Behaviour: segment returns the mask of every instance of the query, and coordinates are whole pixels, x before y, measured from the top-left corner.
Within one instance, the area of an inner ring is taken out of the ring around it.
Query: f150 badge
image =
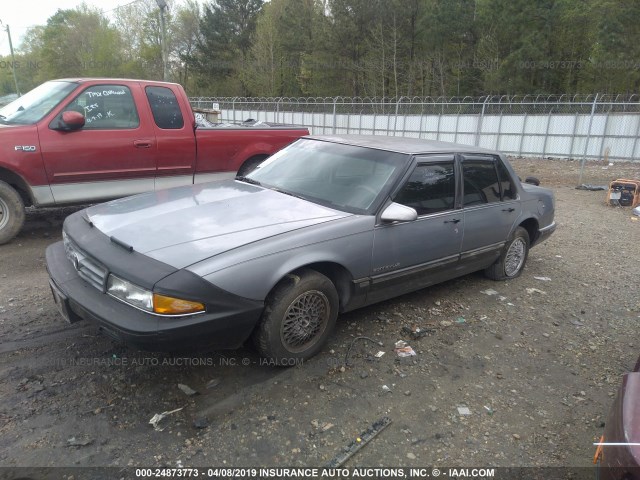
[[[36,146],[20,145],[18,145],[14,147],[15,151],[31,152],[35,152],[36,150]]]

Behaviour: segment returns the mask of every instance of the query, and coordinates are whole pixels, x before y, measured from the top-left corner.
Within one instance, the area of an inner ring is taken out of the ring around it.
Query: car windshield
[[[247,176],[241,179],[327,206],[353,213],[370,213],[397,174],[406,166],[407,155],[363,147],[333,143],[311,139],[301,139],[273,155]]]
[[[0,123],[5,124],[19,124],[26,125],[36,123],[46,115],[66,97],[77,85],[76,83],[60,81],[50,81],[39,86],[0,109]]]

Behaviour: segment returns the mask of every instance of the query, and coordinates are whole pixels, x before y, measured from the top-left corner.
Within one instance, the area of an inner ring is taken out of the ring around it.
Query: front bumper
[[[72,322],[84,319],[96,322],[101,330],[119,341],[144,350],[173,352],[208,348],[217,349],[236,348],[242,345],[249,336],[257,323],[263,310],[263,303],[233,295],[217,288],[219,298],[212,298],[205,313],[179,317],[165,317],[144,312],[121,302],[102,292],[82,279],[66,256],[62,241],[47,247],[46,258],[52,292],[60,310],[67,319]]]

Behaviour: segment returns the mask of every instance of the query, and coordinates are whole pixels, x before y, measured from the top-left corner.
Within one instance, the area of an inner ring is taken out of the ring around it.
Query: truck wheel
[[[24,224],[25,218],[25,213],[24,204],[19,194],[7,183],[0,181],[0,245],[8,242],[18,234]]]
[[[272,360],[279,366],[294,366],[297,360],[310,358],[320,351],[334,328],[338,312],[339,298],[333,283],[325,276],[313,270],[303,270],[290,274],[281,281],[268,296],[260,324],[253,335],[253,341],[261,355]]]
[[[261,163],[268,157],[263,155],[252,157],[246,161],[244,163],[240,168],[237,173],[238,176],[244,176],[248,174],[257,168]]]
[[[522,227],[518,227],[513,233],[507,242],[502,253],[496,262],[485,270],[485,275],[492,280],[505,280],[515,278],[521,274],[528,256],[530,241],[528,231]]]

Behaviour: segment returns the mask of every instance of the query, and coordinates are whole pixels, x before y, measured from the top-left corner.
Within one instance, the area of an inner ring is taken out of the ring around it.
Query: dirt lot
[[[0,466],[104,466],[287,466],[324,465],[371,423],[387,415],[393,423],[345,465],[350,466],[446,465],[451,466],[588,466],[622,373],[632,367],[640,352],[638,277],[640,225],[627,209],[606,207],[603,192],[575,191],[579,165],[575,162],[515,159],[512,163],[523,177],[532,173],[556,190],[558,229],[549,241],[533,249],[523,276],[511,282],[494,282],[476,274],[342,316],[336,332],[321,355],[294,368],[279,369],[263,363],[250,349],[177,358],[132,351],[101,335],[91,323],[66,324],[56,312],[48,286],[44,260],[45,246],[60,239],[61,222],[70,209],[30,213],[26,228],[16,240],[0,249]],[[618,177],[640,178],[640,165],[618,164],[608,167],[594,163],[587,166],[583,182],[604,184]],[[404,339],[418,352],[416,357],[398,358],[393,351],[394,341]],[[384,343],[383,348],[362,339],[354,343],[347,367],[340,369],[354,337],[366,335]],[[182,408],[162,421],[158,432],[148,423],[154,414]],[[412,340],[402,328],[420,326],[429,334]],[[183,383],[199,393],[190,397],[177,387]],[[462,415],[458,407],[467,407],[470,415]]]

